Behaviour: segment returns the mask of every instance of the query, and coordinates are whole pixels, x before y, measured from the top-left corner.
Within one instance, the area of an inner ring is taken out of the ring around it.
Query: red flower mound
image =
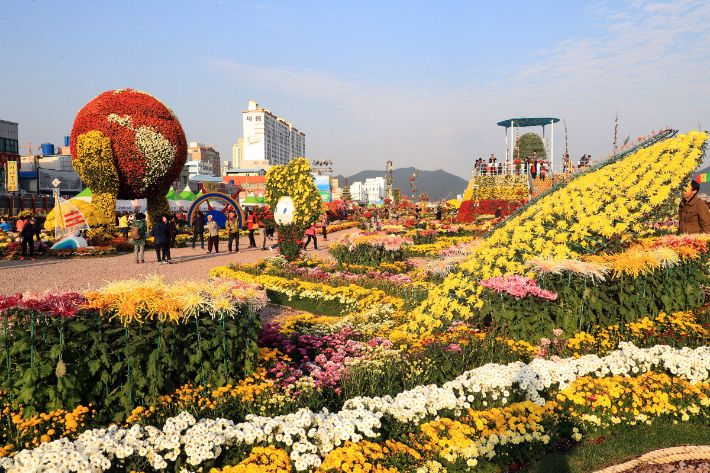
[[[78,159],[77,144],[79,136],[93,130],[99,131],[110,138],[114,164],[118,173],[119,189],[117,198],[122,199],[146,198],[150,195],[167,193],[172,183],[176,180],[184,166],[187,155],[187,145],[184,131],[176,116],[167,106],[157,99],[143,92],[131,89],[103,92],[83,107],[76,117],[71,136],[71,152],[73,159]]]
[[[483,199],[478,201],[478,207],[473,200],[464,201],[460,207],[455,221],[461,223],[474,222],[476,215],[494,215],[498,207],[501,206],[501,217],[505,217],[509,215],[526,202],[525,200],[518,201],[514,201],[490,199]]]

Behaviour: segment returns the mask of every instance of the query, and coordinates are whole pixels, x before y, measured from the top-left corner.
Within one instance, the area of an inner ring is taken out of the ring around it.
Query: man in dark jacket
[[[201,247],[204,251],[204,219],[201,212],[197,211],[194,221],[192,225],[193,230],[192,243],[192,248],[194,251],[196,241],[198,236],[200,237]]]
[[[35,225],[35,219],[32,218],[27,220],[24,224],[20,233],[21,239],[22,248],[21,253],[21,260],[25,259],[27,247],[29,244],[29,254],[30,260],[35,260],[33,256],[34,254],[34,247]]]
[[[163,215],[162,220],[155,223],[151,230],[151,235],[154,236],[154,241],[158,263],[159,264],[172,264],[170,253],[171,233],[167,215]],[[162,251],[162,259],[161,256],[161,249]]]
[[[710,211],[707,206],[697,195],[700,188],[699,183],[692,180],[686,189],[679,206],[679,234],[688,233],[686,234],[699,233],[710,233]]]

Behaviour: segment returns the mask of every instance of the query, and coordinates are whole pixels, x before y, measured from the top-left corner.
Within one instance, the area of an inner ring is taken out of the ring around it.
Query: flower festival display
[[[268,210],[263,219],[279,227],[281,252],[252,263],[211,268],[208,282],[121,281],[93,291],[26,294],[0,298],[4,342],[0,362],[0,464],[6,471],[136,472],[479,473],[513,471],[563,447],[585,449],[588,444],[636,434],[636,429],[692,429],[710,422],[710,326],[709,235],[677,235],[672,220],[678,192],[703,157],[707,134],[666,130],[642,139],[601,163],[555,179],[550,187],[517,208],[509,206],[499,220],[477,213],[477,225],[443,223],[431,211],[415,214],[409,203],[397,209],[380,207],[378,231],[347,233],[333,239],[328,259],[298,253],[299,238],[327,209],[313,191],[307,162],[301,159],[269,171]],[[486,212],[520,197],[502,188],[476,198]],[[332,228],[365,227],[375,208],[348,207],[348,223]],[[100,151],[108,142],[87,132],[84,140]],[[525,177],[512,177],[523,188]]]
[[[147,198],[149,225],[159,215],[170,211],[166,197],[167,192],[182,170],[187,156],[187,145],[183,129],[175,114],[163,103],[147,93],[131,89],[119,89],[105,92],[93,99],[80,110],[74,122],[71,137],[71,151],[74,168],[93,193],[92,202],[109,222],[109,228],[114,227],[115,200]]]
[[[322,200],[310,174],[311,169],[307,160],[303,158],[296,158],[284,166],[272,166],[267,173],[266,193],[265,197],[277,223],[276,227],[279,235],[279,247],[280,253],[289,259],[296,259],[300,252],[300,243],[306,230],[319,220]],[[291,204],[282,203],[280,209],[285,210],[291,215],[283,224],[279,223],[279,213],[277,207],[283,198],[290,198]]]
[[[453,316],[480,319],[479,311],[485,304],[485,299],[480,297],[484,288],[476,283],[477,280],[512,274],[525,274],[528,270],[525,265],[527,258],[538,257],[565,259],[618,250],[620,244],[631,241],[635,231],[641,231],[641,221],[669,199],[673,198],[687,182],[689,174],[697,167],[704,153],[707,133],[692,132],[677,137],[655,142],[649,141],[648,146],[639,148],[592,170],[540,196],[514,213],[490,233],[461,266],[461,272],[449,275],[441,286],[430,293],[429,298],[417,312],[412,329],[419,330],[441,326],[441,319]]]
[[[156,278],[145,281],[123,281],[109,284],[100,290],[81,293],[57,292],[0,297],[0,312],[3,322],[3,347],[6,367],[0,375],[0,385],[15,405],[23,404],[25,415],[59,409],[70,409],[91,403],[99,407],[115,409],[115,420],[125,418],[125,413],[137,405],[156,402],[159,397],[187,383],[204,386],[210,383],[223,385],[254,373],[257,353],[256,338],[260,324],[252,312],[265,304],[266,294],[258,287],[234,280],[217,280],[211,283],[180,282],[170,286]]]
[[[391,263],[404,260],[407,255],[407,247],[414,244],[411,238],[379,232],[372,233],[358,233],[348,234],[334,242],[331,246],[329,252],[335,257],[339,264],[355,264],[376,267],[383,263]]]

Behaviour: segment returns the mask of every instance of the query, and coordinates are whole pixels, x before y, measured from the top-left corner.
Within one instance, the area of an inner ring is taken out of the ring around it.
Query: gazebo
[[[514,146],[510,146],[510,155],[509,157],[508,136],[508,129],[511,130],[510,142],[514,145],[513,134],[513,129],[522,127],[541,126],[543,130],[542,136],[544,144],[545,130],[545,126],[550,125],[551,131],[550,147],[547,153],[550,161],[550,171],[552,171],[554,162],[553,160],[554,152],[554,123],[560,122],[560,118],[548,117],[516,117],[498,122],[497,125],[505,127],[506,139],[505,137],[506,149],[506,174],[510,172],[510,168],[509,164],[512,160]]]

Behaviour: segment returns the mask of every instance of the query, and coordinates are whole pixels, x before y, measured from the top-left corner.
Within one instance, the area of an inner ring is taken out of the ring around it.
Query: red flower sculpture
[[[185,163],[187,155],[187,143],[182,127],[174,113],[164,104],[154,97],[143,92],[130,89],[122,89],[103,93],[92,100],[79,112],[75,120],[71,136],[71,152],[74,160],[83,159],[79,154],[77,147],[79,136],[97,130],[110,139],[113,161],[118,177],[118,198],[129,199],[165,196],[171,185],[178,177]]]

